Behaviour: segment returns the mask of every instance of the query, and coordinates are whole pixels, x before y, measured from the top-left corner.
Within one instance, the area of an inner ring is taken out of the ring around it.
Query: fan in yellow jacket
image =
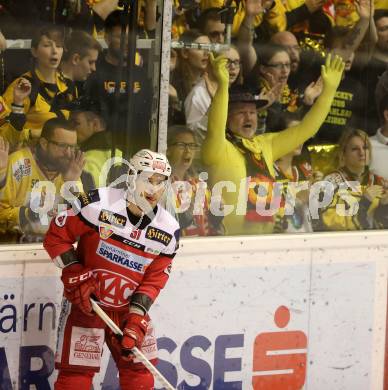
[[[58,73],[55,74],[55,83],[46,83],[41,73],[37,70],[25,73],[21,77],[30,80],[33,86],[32,92],[36,91],[33,97],[31,95],[24,100],[22,108],[26,116],[26,122],[23,127],[30,130],[32,138],[38,138],[40,134],[43,124],[49,119],[60,116],[68,118],[69,114],[68,110],[61,109],[68,103],[73,100],[74,97],[67,81]],[[3,96],[7,104],[11,105],[13,102],[14,89],[22,78],[18,78],[11,83],[5,92]]]
[[[0,96],[0,121],[2,121],[6,118],[8,117],[11,112],[11,110],[8,104],[7,104],[2,96]]]
[[[333,59],[329,55],[322,69],[322,76],[324,84],[322,93],[300,124],[277,133],[255,135],[257,123],[257,111],[254,103],[257,98],[244,99],[244,93],[239,102],[228,108],[228,72],[226,68],[226,59],[221,56],[212,61],[213,70],[218,80],[219,85],[210,108],[207,135],[203,145],[202,154],[203,163],[208,167],[209,178],[213,187],[213,196],[216,189],[225,188],[222,193],[225,204],[224,209],[226,215],[224,221],[227,234],[254,234],[268,232],[273,228],[254,222],[254,215],[251,210],[256,208],[254,196],[257,191],[257,187],[254,176],[265,171],[274,178],[273,162],[293,150],[316,133],[327,115],[343,73],[344,63],[338,56]],[[246,191],[249,184],[250,191]],[[253,199],[248,199],[251,194]],[[247,183],[246,177],[250,179]],[[253,217],[248,219],[248,215]]]
[[[23,77],[14,85],[11,105],[6,102],[3,97],[0,97],[0,134],[8,143],[10,147],[10,151],[14,151],[21,145],[28,142],[30,133],[28,128],[23,128],[25,121],[25,117],[23,105],[24,99],[28,97],[31,91],[31,85],[30,81]]]
[[[43,128],[42,135],[35,149],[26,147],[13,153],[9,156],[7,168],[5,186],[0,193],[0,226],[2,231],[11,231],[20,230],[23,234],[38,235],[44,234],[48,227],[48,223],[54,212],[62,186],[67,181],[76,181],[80,192],[82,190],[79,180],[84,163],[84,158],[81,152],[76,152],[77,144],[77,135],[67,120],[55,118],[46,122]],[[47,223],[40,218],[44,215]]]

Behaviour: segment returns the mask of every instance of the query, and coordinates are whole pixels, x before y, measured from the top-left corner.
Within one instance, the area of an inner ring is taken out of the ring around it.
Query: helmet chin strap
[[[136,206],[141,210],[142,214],[140,218],[135,227],[138,228],[143,220],[145,214],[152,220],[155,216],[153,209],[149,202],[146,199],[144,195],[145,192],[152,194],[155,192],[154,186],[148,182],[148,177],[142,177],[142,172],[139,174],[133,170],[130,175],[128,172],[128,188],[126,192],[126,201],[130,202]]]

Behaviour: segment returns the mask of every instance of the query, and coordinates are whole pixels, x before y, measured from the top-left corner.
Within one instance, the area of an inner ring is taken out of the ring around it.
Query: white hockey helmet
[[[136,171],[136,174],[140,172],[146,172],[157,173],[169,177],[171,174],[171,167],[166,156],[160,153],[154,152],[148,149],[142,149],[133,155],[129,162],[133,167]]]

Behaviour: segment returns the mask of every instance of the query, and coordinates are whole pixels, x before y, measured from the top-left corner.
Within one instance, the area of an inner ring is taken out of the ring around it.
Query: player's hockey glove
[[[93,295],[99,299],[99,286],[97,281],[93,276],[92,271],[88,268],[83,267],[79,262],[68,266],[63,269],[61,279],[64,285],[64,296],[73,304],[78,306],[81,311],[87,315],[92,316],[92,307],[90,301],[90,296]]]
[[[124,327],[123,332],[123,337],[121,342],[121,346],[123,350],[123,355],[128,355],[131,349],[135,347],[140,348],[143,342],[143,340],[146,334],[149,321],[148,315],[142,315],[135,313],[130,313]]]

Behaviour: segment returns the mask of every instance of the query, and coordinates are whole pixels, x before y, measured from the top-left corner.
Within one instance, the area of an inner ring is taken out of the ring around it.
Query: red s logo
[[[252,384],[254,390],[298,390],[302,388],[305,382],[306,377],[307,345],[307,338],[304,332],[300,331],[285,331],[283,332],[274,332],[262,333],[257,336],[254,343],[253,362],[253,371]],[[280,306],[275,313],[275,323],[280,328],[284,328],[289,323],[290,317],[290,313],[288,308],[284,306]]]

